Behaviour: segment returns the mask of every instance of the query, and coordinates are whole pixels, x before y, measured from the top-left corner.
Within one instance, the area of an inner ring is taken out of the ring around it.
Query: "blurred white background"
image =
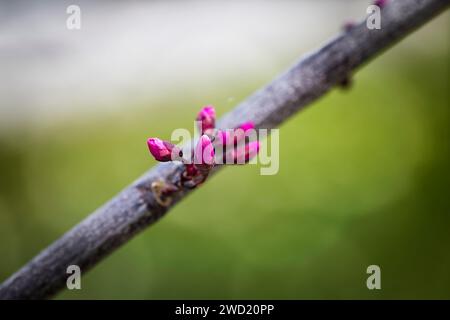
[[[166,95],[183,95],[184,89],[192,92],[207,85],[220,86],[230,80],[239,81],[278,73],[287,67],[286,61],[293,61],[302,54],[313,49],[339,32],[342,24],[346,21],[364,17],[369,1],[269,1],[243,0],[237,1],[111,1],[107,3],[98,1],[1,1],[0,9],[0,127],[11,129],[21,124],[34,125],[69,117],[98,115],[108,110],[129,107],[131,101],[135,104]],[[75,4],[81,7],[81,30],[66,29],[67,6]]]

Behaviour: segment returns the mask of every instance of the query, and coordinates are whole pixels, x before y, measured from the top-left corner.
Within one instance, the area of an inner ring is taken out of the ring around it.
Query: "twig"
[[[255,93],[220,120],[218,126],[222,128],[235,128],[244,120],[252,120],[258,128],[274,128],[295,113],[327,92],[333,86],[346,80],[357,67],[420,26],[448,7],[450,0],[392,0],[382,9],[381,18],[382,30],[368,30],[364,21],[345,31],[316,51],[302,58],[290,68],[264,88]],[[159,180],[172,181],[179,175],[182,166],[172,163],[162,163],[150,170],[107,203],[86,218],[43,251],[3,283],[0,287],[0,299],[37,299],[49,297],[65,286],[67,276],[66,267],[75,263],[84,272],[140,231],[162,217],[169,209],[191,191],[183,189],[166,208],[157,202],[152,192],[152,183]]]

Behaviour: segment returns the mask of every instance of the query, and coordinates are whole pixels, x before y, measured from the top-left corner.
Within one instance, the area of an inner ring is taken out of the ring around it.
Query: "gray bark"
[[[367,30],[365,20],[326,43],[322,47],[301,59],[265,87],[255,93],[222,118],[217,125],[221,128],[234,128],[244,121],[253,120],[257,128],[274,128],[292,115],[324,94],[332,87],[350,77],[355,69],[403,37],[428,21],[448,7],[450,0],[391,0],[382,11],[381,30]],[[164,207],[159,205],[150,189],[151,183],[157,180],[173,181],[183,168],[180,164],[170,163],[162,163],[153,168],[57,240],[9,278],[0,287],[0,299],[38,299],[50,297],[65,286],[67,277],[66,268],[71,264],[79,265],[83,273],[140,231],[158,220],[174,205],[191,191],[184,190],[178,194],[170,206]]]

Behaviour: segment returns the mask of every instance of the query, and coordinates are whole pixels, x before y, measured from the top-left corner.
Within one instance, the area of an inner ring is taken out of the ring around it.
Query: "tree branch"
[[[398,0],[388,2],[381,15],[381,30],[368,30],[364,21],[341,34],[316,51],[302,58],[290,68],[265,87],[255,93],[222,118],[217,127],[224,128],[235,128],[243,121],[253,120],[257,128],[274,128],[295,113],[324,94],[333,86],[347,79],[355,69],[383,50],[449,7],[449,0]],[[158,220],[174,205],[188,194],[190,190],[182,190],[168,207],[159,205],[150,189],[152,184],[156,180],[173,181],[182,170],[182,166],[174,163],[162,163],[150,170],[107,203],[98,209],[43,251],[3,283],[0,287],[0,299],[37,299],[49,297],[64,287],[67,278],[66,269],[69,265],[76,264],[84,272],[140,231]]]

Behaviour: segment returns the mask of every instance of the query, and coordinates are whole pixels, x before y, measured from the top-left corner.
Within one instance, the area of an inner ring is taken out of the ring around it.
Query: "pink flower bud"
[[[201,170],[208,169],[214,165],[214,159],[215,155],[214,148],[209,137],[206,135],[202,135],[195,149],[194,154],[194,163],[197,168]]]
[[[234,163],[241,164],[247,163],[249,161],[257,155],[259,151],[259,146],[260,146],[258,141],[252,141],[244,146],[236,149],[233,154]]]
[[[241,140],[245,135],[246,132],[255,128],[253,122],[247,122],[242,124],[236,129],[218,130],[217,129],[214,142],[216,142],[224,146],[233,143],[233,141],[236,143]]]
[[[207,130],[214,129],[215,127],[215,121],[216,115],[214,107],[210,105],[203,107],[199,113],[198,114],[196,120],[201,122],[201,128],[198,128],[201,130],[201,134],[204,134]]]
[[[198,171],[195,167],[194,164],[186,164],[185,167],[185,176],[188,177],[195,177],[193,176],[197,175]]]
[[[253,129],[255,128],[254,123],[250,121],[249,121],[247,122],[246,122],[240,125],[239,128],[243,130],[245,133],[248,130]]]
[[[249,131],[255,129],[254,123],[250,121],[242,124],[234,131],[234,144],[237,144],[245,138],[246,134],[249,134]]]
[[[386,0],[375,0],[374,3],[374,5],[376,5],[381,8],[385,7],[385,5],[386,5],[388,1]]]
[[[150,152],[156,160],[161,162],[165,162],[173,160],[179,160],[183,155],[182,150],[170,143],[166,141],[161,140],[157,138],[149,138],[147,141],[148,149],[149,147]]]

